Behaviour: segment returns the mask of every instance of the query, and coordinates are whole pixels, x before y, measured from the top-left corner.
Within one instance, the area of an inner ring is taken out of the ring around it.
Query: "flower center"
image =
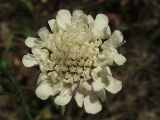
[[[91,33],[89,29],[85,24],[81,24],[79,23],[68,27],[66,31],[61,31],[55,34],[54,45],[55,49],[53,50],[53,54],[52,59],[55,63],[55,71],[56,71],[58,75],[57,79],[62,80],[67,83],[73,83],[80,80],[87,80],[91,78],[90,75],[91,68],[93,67],[94,59],[94,58],[96,55],[98,50],[97,43],[93,41],[92,42],[92,38]]]

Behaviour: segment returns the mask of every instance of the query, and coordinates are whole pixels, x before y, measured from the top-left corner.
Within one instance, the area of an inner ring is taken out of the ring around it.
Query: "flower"
[[[106,99],[105,89],[106,90],[114,94],[120,91],[122,87],[122,82],[112,77],[110,66],[114,64],[121,65],[126,61],[125,57],[123,55],[119,54],[116,48],[120,46],[124,42],[123,37],[120,31],[116,30],[111,34],[110,28],[108,24],[108,19],[106,15],[102,14],[98,14],[95,19],[90,15],[85,15],[82,10],[77,10],[73,11],[72,16],[69,10],[62,9],[57,12],[56,19],[52,19],[48,21],[51,31],[51,32],[45,27],[41,28],[38,32],[40,38],[28,37],[25,41],[26,46],[30,48],[32,53],[33,54],[29,53],[23,57],[22,61],[25,66],[28,67],[39,65],[41,72],[38,79],[37,84],[36,94],[39,99],[46,100],[50,96],[55,96],[54,102],[59,105],[63,106],[69,103],[72,97],[75,98],[76,103],[80,107],[84,106],[86,112],[93,114],[98,113],[102,108],[101,102],[104,102]]]

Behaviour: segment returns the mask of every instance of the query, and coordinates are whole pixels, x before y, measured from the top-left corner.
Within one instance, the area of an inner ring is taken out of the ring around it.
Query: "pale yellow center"
[[[76,25],[68,26],[68,27],[66,31],[59,31],[59,32],[55,34],[55,38],[53,44],[54,48],[53,52],[52,59],[55,63],[55,70],[58,75],[57,79],[62,80],[65,82],[69,83],[73,83],[77,81],[90,79],[90,71],[93,65],[94,59],[94,58],[96,55],[98,50],[97,43],[92,40],[92,35],[90,31],[87,26],[84,25],[86,24],[74,24]]]

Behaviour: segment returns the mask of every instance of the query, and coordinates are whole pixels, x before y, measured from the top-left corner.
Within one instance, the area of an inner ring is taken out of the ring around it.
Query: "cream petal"
[[[93,81],[92,86],[94,91],[99,91],[105,88],[108,84],[108,82],[106,81],[108,81],[107,77],[106,77],[108,73],[106,72],[110,72],[108,67],[107,69],[106,67],[106,70],[101,68],[99,65],[97,68],[93,69],[92,73],[91,71],[91,76],[92,76],[94,83]]]
[[[109,39],[103,43],[101,47],[104,51],[105,50],[112,52],[116,52],[117,50],[113,47],[112,43],[112,39]]]
[[[101,66],[105,66],[108,62],[108,59],[106,59],[106,55],[104,54],[103,54],[99,56],[95,59],[94,64],[95,67]],[[103,59],[103,57],[104,57],[104,58]]]
[[[59,10],[57,15],[56,18],[58,25],[65,30],[67,26],[65,25],[70,25],[71,23],[71,14],[69,10],[61,9],[63,10]]]
[[[72,20],[72,24],[76,24],[82,22],[82,21],[85,22],[86,17],[85,19],[86,16],[82,10],[75,10],[73,11]]]
[[[91,114],[95,114],[99,112],[99,110],[100,112],[102,108],[101,104],[98,99],[97,96],[92,93],[89,94],[89,95],[84,98],[84,107],[86,112]]]
[[[47,49],[42,49],[41,56],[40,54],[40,59],[44,60],[49,59],[48,56],[49,58],[49,53]]]
[[[53,96],[59,93],[61,89],[61,88],[59,83],[55,83],[52,87],[52,94],[51,95]]]
[[[43,59],[45,60],[40,60],[40,62],[39,66],[41,71],[43,72],[52,71],[53,69],[53,65],[50,61],[49,59]]]
[[[53,96],[61,92],[62,90],[63,92],[64,87],[62,81],[61,82],[53,81],[52,90],[53,90],[51,95]]]
[[[57,105],[59,105],[63,106],[67,104],[68,104],[71,99],[72,95],[71,96],[71,91],[69,90],[65,90],[61,91],[61,93],[54,99],[56,100],[54,100]]]
[[[111,30],[109,26],[109,24],[106,29],[106,33],[109,37],[111,34]]]
[[[57,95],[60,91],[56,89],[53,89],[51,96],[53,96]]]
[[[105,87],[105,89],[114,94],[118,93],[122,88],[122,82],[116,79],[114,79],[114,78],[109,76],[108,79],[109,79],[109,83],[107,87]]]
[[[25,65],[23,66],[30,67],[38,65],[38,63],[36,59],[33,55],[27,54],[29,55],[24,55],[22,59],[22,63]]]
[[[92,16],[90,15],[87,16],[88,24],[91,25],[94,23],[94,20]]]
[[[114,57],[115,53],[110,51],[108,48],[108,52],[106,48],[104,52],[103,50],[103,52],[106,57],[104,63],[104,65],[108,65],[108,66],[112,65],[114,61]]]
[[[42,49],[37,47],[33,47],[35,48],[32,48],[32,51],[33,55],[38,56],[41,60],[45,60],[48,59],[49,55],[49,53],[47,49]]]
[[[54,72],[50,72],[49,71],[48,76],[50,76],[50,77],[53,82],[55,82],[57,77],[58,77],[58,75],[56,71],[52,71]]]
[[[123,37],[122,33],[118,30],[115,30],[108,40],[104,42],[101,48],[104,50],[107,50],[109,47],[116,48],[123,44]]]
[[[77,91],[74,97],[76,102],[79,107],[82,107],[83,106],[84,96],[83,92]]]
[[[111,40],[111,44],[115,47],[119,46],[123,41],[123,37],[122,33],[118,30],[115,30],[112,34],[110,38]]]
[[[96,39],[103,38],[105,37],[105,34],[104,34],[106,27],[107,29],[108,23],[108,19],[106,15],[102,14],[98,14],[95,19],[94,26],[92,30],[93,34]]]
[[[83,83],[83,87],[88,91],[92,90],[92,86],[85,81]]]
[[[48,85],[50,84],[42,84],[44,83],[41,84],[37,87],[36,92],[37,97],[43,100],[49,99],[48,98],[52,93],[52,87]]]
[[[55,24],[56,20],[54,19],[52,19],[48,21],[49,26],[52,32],[54,32],[55,26]]]
[[[30,48],[33,48],[31,47],[35,46],[36,43],[34,42],[37,41],[37,38],[31,37],[27,37],[27,39],[25,41],[25,45]]]
[[[98,74],[101,70],[102,72],[102,70],[101,66],[99,66],[95,68],[91,71],[91,75],[93,79],[94,80],[98,79],[97,73]]]
[[[73,13],[73,18],[79,18],[84,15],[84,12],[81,10],[74,10]]]
[[[104,89],[96,92],[98,96],[102,102],[106,101],[106,94]]]
[[[110,48],[109,44],[110,46],[110,42],[107,40],[106,42],[105,40],[101,47],[103,50],[107,50],[108,48],[109,46]]]
[[[44,84],[48,78],[47,74],[45,73],[41,73],[38,78],[37,84],[39,85],[43,82]]]
[[[107,85],[102,79],[96,79],[98,80],[94,80],[93,84],[92,82],[92,86],[94,90],[95,91],[99,91],[105,88]]]
[[[42,49],[38,47],[33,47],[31,50],[33,55],[40,57],[39,56],[41,55],[42,51]]]
[[[106,57],[106,58],[108,65],[112,65],[114,61],[114,56],[118,54],[117,50],[113,47],[106,46],[109,44],[105,43],[106,42],[108,41],[105,41],[102,46],[103,52],[103,53]]]
[[[107,65],[105,68],[106,72],[107,70],[107,75],[112,76],[112,74],[110,69]]]
[[[84,12],[81,10],[75,10],[73,11],[72,20],[72,24],[82,25],[87,24],[88,24],[87,17],[86,13],[85,15]]]
[[[95,19],[94,28],[95,29],[99,31],[103,31],[108,25],[108,19],[106,15],[102,14],[98,14]]]
[[[109,25],[108,25],[104,33],[104,38],[102,39],[106,39],[110,37],[111,33],[111,31]]]
[[[46,27],[42,27],[38,32],[39,37],[43,40],[46,41],[48,37],[48,36],[50,33]]]
[[[119,65],[123,65],[126,61],[126,59],[123,55],[119,54],[115,54],[117,55],[114,55],[114,59],[115,63]]]
[[[99,66],[94,69],[93,70],[94,73],[98,73],[102,70],[101,66]]]

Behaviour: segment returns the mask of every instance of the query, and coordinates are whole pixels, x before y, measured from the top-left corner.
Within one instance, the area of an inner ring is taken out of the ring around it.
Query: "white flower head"
[[[93,114],[97,113],[102,110],[101,102],[105,101],[106,97],[105,90],[106,90],[114,94],[120,91],[122,87],[122,83],[118,80],[113,78],[109,67],[114,64],[121,65],[126,61],[125,57],[118,53],[116,48],[120,46],[123,42],[123,37],[120,31],[118,29],[111,34],[110,28],[108,24],[108,19],[106,15],[102,14],[98,14],[95,19],[90,15],[86,15],[80,10],[76,10],[71,14],[69,10],[62,9],[57,12],[56,19],[52,19],[48,21],[51,31],[51,32],[45,27],[41,28],[38,32],[39,38],[28,37],[25,42],[27,47],[31,48],[32,54],[29,53],[23,57],[22,62],[26,67],[30,67],[38,65],[42,72],[39,77],[37,84],[36,94],[40,99],[45,100],[50,96],[56,96],[54,100],[56,104],[63,106],[69,103],[73,96],[79,107],[84,107],[87,113]]]

